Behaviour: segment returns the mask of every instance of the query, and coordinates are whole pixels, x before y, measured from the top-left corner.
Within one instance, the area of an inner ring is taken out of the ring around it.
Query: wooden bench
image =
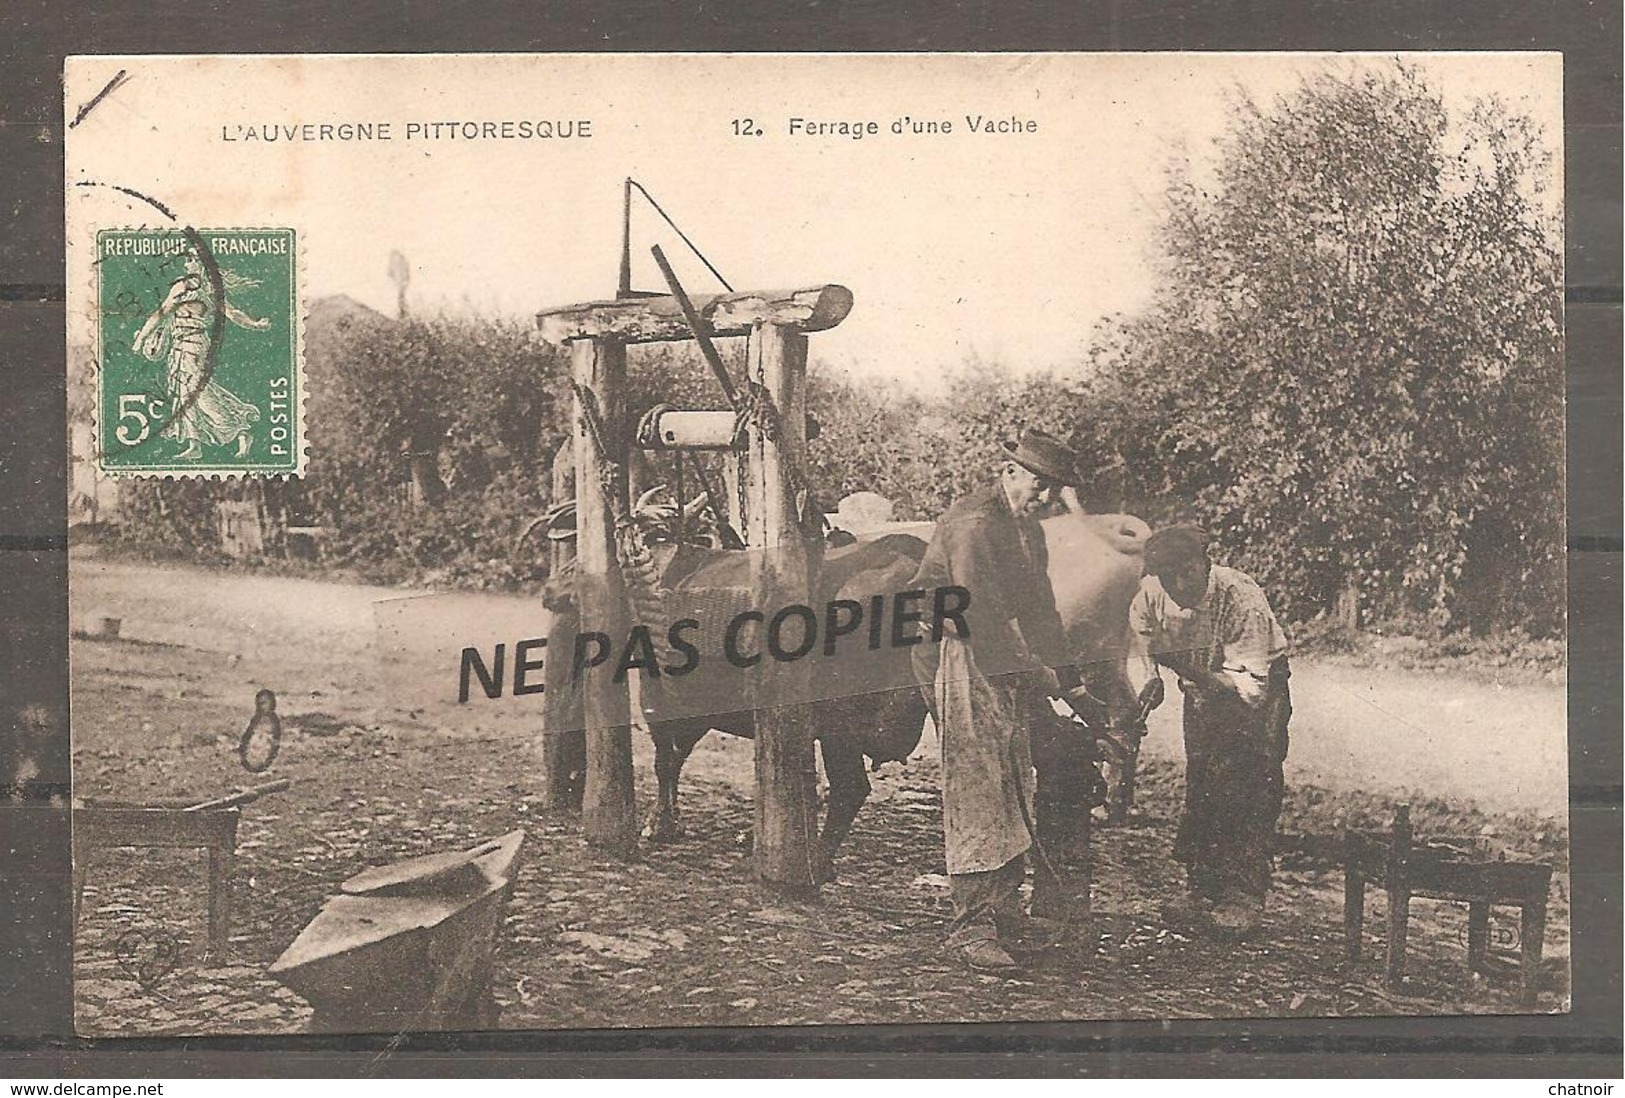
[[[205,849],[208,853],[208,914],[210,950],[216,952],[225,951],[230,931],[230,880],[235,861],[237,827],[242,813],[236,807],[198,812],[174,807],[99,806],[74,808],[72,822],[72,849],[74,888],[74,919],[78,919],[88,867],[95,850],[126,848],[156,848]]]
[[[208,915],[210,952],[221,953],[228,945],[231,921],[230,883],[235,864],[237,831],[243,805],[290,788],[291,779],[280,779],[211,800],[186,806],[148,806],[117,803],[77,805],[73,809],[71,838],[74,893],[73,917],[77,925],[87,873],[94,852],[101,849],[140,848],[204,849],[208,854]]]
[[[1521,915],[1521,974],[1524,1001],[1534,1001],[1542,955],[1551,867],[1546,864],[1475,859],[1471,853],[1452,846],[1414,842],[1408,804],[1397,808],[1391,833],[1379,836],[1347,829],[1343,833],[1345,884],[1345,932],[1347,956],[1352,960],[1361,956],[1365,885],[1368,881],[1386,890],[1388,899],[1387,985],[1397,990],[1403,981],[1411,899],[1417,897],[1467,902],[1469,910],[1467,963],[1470,972],[1483,972],[1487,964],[1490,908],[1496,904],[1519,907]]]

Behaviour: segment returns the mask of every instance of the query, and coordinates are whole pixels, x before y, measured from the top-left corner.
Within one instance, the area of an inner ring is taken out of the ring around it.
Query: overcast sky
[[[562,56],[174,59],[85,58],[69,62],[68,117],[123,68],[129,78],[68,134],[71,301],[82,319],[91,277],[86,241],[96,228],[162,218],[115,190],[74,187],[84,181],[125,186],[163,201],[181,222],[201,227],[293,226],[304,241],[301,271],[310,299],[339,292],[393,314],[392,249],[409,259],[413,310],[468,309],[527,318],[540,308],[613,295],[620,247],[621,181],[628,174],[645,184],[737,289],[842,283],[854,291],[855,307],[842,327],[814,337],[814,356],[858,370],[932,383],[971,354],[1025,369],[1074,365],[1098,319],[1142,302],[1149,286],[1148,247],[1167,157],[1182,147],[1201,158],[1228,120],[1225,91],[1238,86],[1266,101],[1318,67],[1384,62],[1303,55],[1116,55],[1008,56]],[[1436,54],[1412,56],[1452,107],[1492,91],[1542,123],[1552,152],[1560,153],[1561,68],[1557,55]],[[408,122],[590,122],[586,139],[406,140]],[[635,286],[662,288],[647,247],[660,242],[693,293],[719,287],[645,206],[634,217]],[[390,122],[393,141],[250,141],[247,129],[343,122]],[[790,135],[791,117],[824,122],[876,121],[881,133],[862,138]],[[1036,134],[969,134],[966,117],[1036,121]],[[952,122],[949,135],[897,136],[890,127],[901,118]],[[764,136],[736,137],[734,120],[749,118]]]

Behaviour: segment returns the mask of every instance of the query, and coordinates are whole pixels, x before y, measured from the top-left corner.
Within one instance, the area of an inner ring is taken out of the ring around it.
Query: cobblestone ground
[[[77,941],[78,1021],[85,1035],[298,1032],[309,1020],[309,1008],[264,971],[344,877],[366,866],[526,827],[525,863],[509,910],[494,986],[504,1028],[797,1024],[1510,1012],[1518,1009],[1516,975],[1508,951],[1488,978],[1464,973],[1465,911],[1456,904],[1415,902],[1409,982],[1402,993],[1387,993],[1381,984],[1382,897],[1372,892],[1365,960],[1343,961],[1341,871],[1300,857],[1283,856],[1266,932],[1252,943],[1218,944],[1164,929],[1156,908],[1180,881],[1169,853],[1179,774],[1160,763],[1147,774],[1138,824],[1097,833],[1093,921],[1085,934],[1008,980],[966,972],[939,948],[947,913],[934,766],[928,759],[886,768],[840,862],[840,879],[817,904],[788,903],[766,896],[750,879],[750,743],[712,737],[699,750],[685,792],[686,839],[627,864],[602,859],[584,847],[576,820],[536,810],[533,745],[517,739],[445,744],[423,734],[343,725],[310,717],[290,719],[278,771],[294,778],[294,789],[244,809],[233,895],[236,923],[224,957],[207,955],[204,854],[178,851],[104,851],[90,867]],[[80,753],[79,788],[113,787],[158,801],[231,786],[229,746],[198,740],[153,743],[140,752],[96,746],[93,732]],[[1491,829],[1533,854],[1555,857],[1564,837],[1523,822],[1423,805],[1418,830],[1447,817],[1460,828]],[[1555,884],[1540,1010],[1562,1009],[1568,978],[1566,873]],[[1302,788],[1293,792],[1286,826],[1331,829],[1340,815],[1380,815],[1383,807]],[[173,939],[172,965],[159,946]]]
[[[1483,978],[1465,973],[1465,909],[1421,900],[1412,905],[1410,979],[1395,993],[1381,983],[1382,894],[1369,893],[1365,958],[1344,961],[1341,870],[1306,853],[1290,836],[1387,823],[1391,797],[1294,781],[1281,825],[1287,836],[1264,933],[1246,944],[1220,944],[1164,929],[1157,908],[1181,880],[1169,853],[1181,785],[1178,758],[1153,758],[1141,783],[1141,812],[1134,826],[1097,832],[1093,922],[1065,948],[1033,959],[1013,980],[968,973],[940,949],[947,912],[936,768],[928,744],[914,760],[885,767],[839,861],[840,879],[813,905],[774,899],[752,883],[749,849],[752,744],[713,735],[701,743],[684,774],[686,838],[628,864],[602,859],[582,844],[577,819],[539,810],[539,748],[532,718],[501,719],[456,732],[377,707],[368,594],[293,604],[272,578],[258,577],[207,623],[170,621],[177,582],[224,583],[219,577],[126,569],[75,589],[125,613],[130,640],[73,642],[75,796],[151,804],[197,802],[255,782],[290,777],[293,787],[242,809],[228,948],[208,955],[205,856],[201,851],[102,850],[89,865],[75,945],[78,1030],[87,1035],[299,1032],[309,1023],[310,1007],[266,975],[267,968],[347,876],[365,867],[526,828],[526,849],[499,949],[493,987],[503,1028],[731,1025],[1489,1013],[1519,1011],[1513,922],[1497,917],[1495,967]],[[1506,856],[1540,858],[1555,868],[1538,1011],[1564,1010],[1569,983],[1567,834],[1558,819],[1484,811],[1457,797],[1412,798],[1418,835],[1467,835]],[[235,745],[262,684],[278,690],[285,731],[275,768],[257,777],[239,767]],[[636,741],[640,812],[653,796],[650,746]]]

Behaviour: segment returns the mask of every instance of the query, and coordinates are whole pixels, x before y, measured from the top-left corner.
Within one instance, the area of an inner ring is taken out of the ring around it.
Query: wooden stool
[[[1414,897],[1463,901],[1469,904],[1468,971],[1481,972],[1487,965],[1490,906],[1497,904],[1518,906],[1521,913],[1521,971],[1523,1000],[1533,1003],[1541,961],[1551,867],[1540,863],[1464,860],[1463,852],[1449,846],[1413,843],[1408,804],[1398,806],[1389,836],[1364,834],[1344,829],[1345,929],[1347,957],[1353,961],[1361,955],[1365,884],[1368,879],[1386,889],[1388,900],[1387,985],[1397,990],[1403,981],[1410,901]]]
[[[208,913],[210,950],[217,953],[225,950],[230,932],[230,878],[234,867],[237,829],[241,813],[236,807],[203,811],[160,807],[86,807],[73,809],[72,844],[74,887],[74,917],[77,924],[89,861],[94,850],[110,848],[204,848],[209,856]]]

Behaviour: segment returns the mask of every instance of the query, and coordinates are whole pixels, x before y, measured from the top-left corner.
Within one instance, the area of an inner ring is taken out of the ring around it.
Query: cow
[[[819,868],[825,881],[833,877],[833,860],[871,791],[868,771],[884,762],[905,760],[919,744],[928,709],[923,692],[914,684],[909,648],[881,647],[867,660],[841,662],[832,681],[815,683],[807,706],[829,788],[819,843]],[[1073,499],[1068,509],[1043,520],[1052,584],[1071,650],[1090,689],[1116,716],[1131,712],[1135,701],[1126,673],[1128,607],[1142,575],[1142,547],[1150,528],[1133,516],[1086,514]],[[731,541],[700,521],[704,497],[681,508],[657,501],[661,488],[646,491],[631,511],[637,562],[622,570],[635,603],[690,608],[723,592],[747,598],[751,583],[749,554],[719,547]],[[729,669],[712,660],[712,674],[665,680],[645,693],[643,708],[655,747],[656,798],[642,830],[644,841],[663,844],[682,836],[678,799],[681,771],[695,745],[711,730],[753,739],[754,711],[715,712],[715,699],[740,695],[738,682],[716,680]],[[889,596],[908,589],[925,550],[931,524],[886,522],[831,540],[816,569],[812,605],[846,598],[864,605],[871,596]],[[543,598],[556,615],[575,613],[568,573],[552,577]],[[573,530],[573,514],[567,506],[550,517],[550,528],[566,534]]]
[[[927,709],[924,696],[913,683],[908,648],[882,647],[860,660],[843,661],[833,680],[816,684],[806,708],[820,753],[829,789],[819,844],[819,866],[826,880],[832,875],[832,860],[872,789],[866,771],[885,762],[906,760],[920,741]],[[647,714],[656,752],[657,796],[642,833],[649,843],[665,842],[680,836],[678,789],[682,768],[696,743],[711,729],[753,739],[756,715],[748,709],[716,714],[714,699],[740,695],[740,683],[718,679],[738,673],[720,661],[713,661],[711,674],[664,681]],[[814,583],[813,606],[844,598],[865,606],[873,596],[889,596],[908,589],[926,548],[922,539],[906,534],[892,534],[842,545],[825,553]],[[706,591],[747,592],[751,565],[746,553],[713,551],[671,586],[671,596],[678,606]],[[662,700],[668,712],[695,714],[662,719]]]
[[[818,856],[823,878],[832,879],[834,858],[872,789],[866,771],[884,762],[905,760],[919,744],[927,711],[925,695],[914,683],[908,648],[881,647],[862,662],[846,661],[827,673],[838,678],[816,684],[807,707],[829,786]],[[1132,709],[1133,695],[1126,676],[1128,608],[1142,575],[1141,550],[1149,529],[1143,521],[1128,515],[1095,515],[1069,510],[1043,520],[1053,587],[1072,651],[1091,690],[1117,715]],[[650,843],[668,842],[682,835],[677,797],[682,769],[693,748],[711,729],[748,738],[756,731],[753,711],[712,712],[716,698],[739,695],[738,683],[717,681],[731,670],[713,662],[714,673],[664,681],[644,702],[656,753],[657,796],[641,834]],[[929,524],[885,524],[823,554],[810,601],[816,606],[841,598],[864,604],[871,597],[907,590],[925,550]],[[693,606],[711,591],[749,591],[750,562],[747,553],[674,545],[664,532],[652,535],[666,605]],[[643,511],[667,517],[671,511]]]

